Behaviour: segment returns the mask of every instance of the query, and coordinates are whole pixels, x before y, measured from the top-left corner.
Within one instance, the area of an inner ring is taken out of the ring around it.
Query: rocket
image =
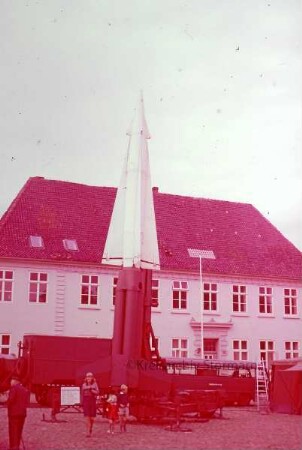
[[[117,192],[101,263],[108,265],[120,266],[116,292],[112,346],[112,366],[111,385],[117,385],[123,383],[131,384],[128,372],[129,367],[134,367],[137,361],[142,360],[150,361],[155,352],[159,358],[151,323],[151,303],[152,271],[160,268],[156,226],[147,142],[150,136],[145,117],[143,97],[141,96],[128,132],[129,140],[120,182]]]
[[[150,137],[145,117],[143,98],[141,94],[139,105],[127,133],[129,137],[128,146],[121,178],[115,201],[102,259],[101,263],[125,267],[135,267],[145,269],[159,269],[159,256],[151,180],[147,141]]]

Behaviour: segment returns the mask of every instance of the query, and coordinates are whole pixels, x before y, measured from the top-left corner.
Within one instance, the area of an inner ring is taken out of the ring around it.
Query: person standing
[[[84,415],[87,419],[87,437],[91,437],[94,422],[96,415],[96,400],[99,393],[99,389],[95,379],[92,373],[88,372],[83,383],[81,392],[82,396],[82,402]]]
[[[125,384],[121,384],[120,391],[117,397],[118,407],[118,413],[120,425],[120,431],[122,432],[126,432],[126,424],[129,414],[129,403],[128,392],[128,388]]]
[[[11,381],[11,385],[9,393],[7,402],[8,420],[9,436],[10,450],[19,450],[24,425],[27,413],[27,408],[29,405],[30,398],[30,394],[29,390],[24,387],[17,376],[12,376]]]
[[[112,434],[114,433],[114,429],[115,423],[118,419],[118,414],[117,397],[114,393],[113,390],[109,395],[107,401],[108,406],[107,407],[107,414],[109,425],[107,432]]]

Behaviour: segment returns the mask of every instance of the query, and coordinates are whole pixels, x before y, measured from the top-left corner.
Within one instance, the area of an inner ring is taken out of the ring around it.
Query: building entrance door
[[[204,339],[204,359],[218,359],[218,350],[217,352],[218,346],[218,339]]]

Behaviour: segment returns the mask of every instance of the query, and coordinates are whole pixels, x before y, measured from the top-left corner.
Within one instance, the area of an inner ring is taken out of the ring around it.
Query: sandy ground
[[[128,424],[126,433],[120,433],[117,425],[113,435],[107,433],[107,420],[98,415],[91,438],[86,437],[84,416],[80,413],[68,411],[57,415],[58,422],[50,422],[50,409],[40,408],[30,408],[23,432],[24,445],[26,450],[61,450],[76,449],[80,450],[101,449],[117,450],[122,449],[137,450],[150,449],[223,449],[227,450],[262,449],[291,449],[302,450],[302,416],[272,413],[268,414],[261,414],[253,407],[238,408],[234,407],[223,409],[223,418],[215,417],[206,422],[182,423],[181,429],[177,431],[164,424],[153,425],[139,424],[134,422]],[[8,450],[7,415],[6,407],[1,407],[0,412],[0,450]]]

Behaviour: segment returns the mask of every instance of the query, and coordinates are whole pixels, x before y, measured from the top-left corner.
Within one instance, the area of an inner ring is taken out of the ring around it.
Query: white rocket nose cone
[[[159,256],[155,218],[147,141],[150,137],[145,117],[143,100],[142,95],[135,116],[127,133],[129,137],[129,142],[120,184],[118,189],[102,259],[102,263],[127,267],[137,267],[153,269],[159,269]]]

